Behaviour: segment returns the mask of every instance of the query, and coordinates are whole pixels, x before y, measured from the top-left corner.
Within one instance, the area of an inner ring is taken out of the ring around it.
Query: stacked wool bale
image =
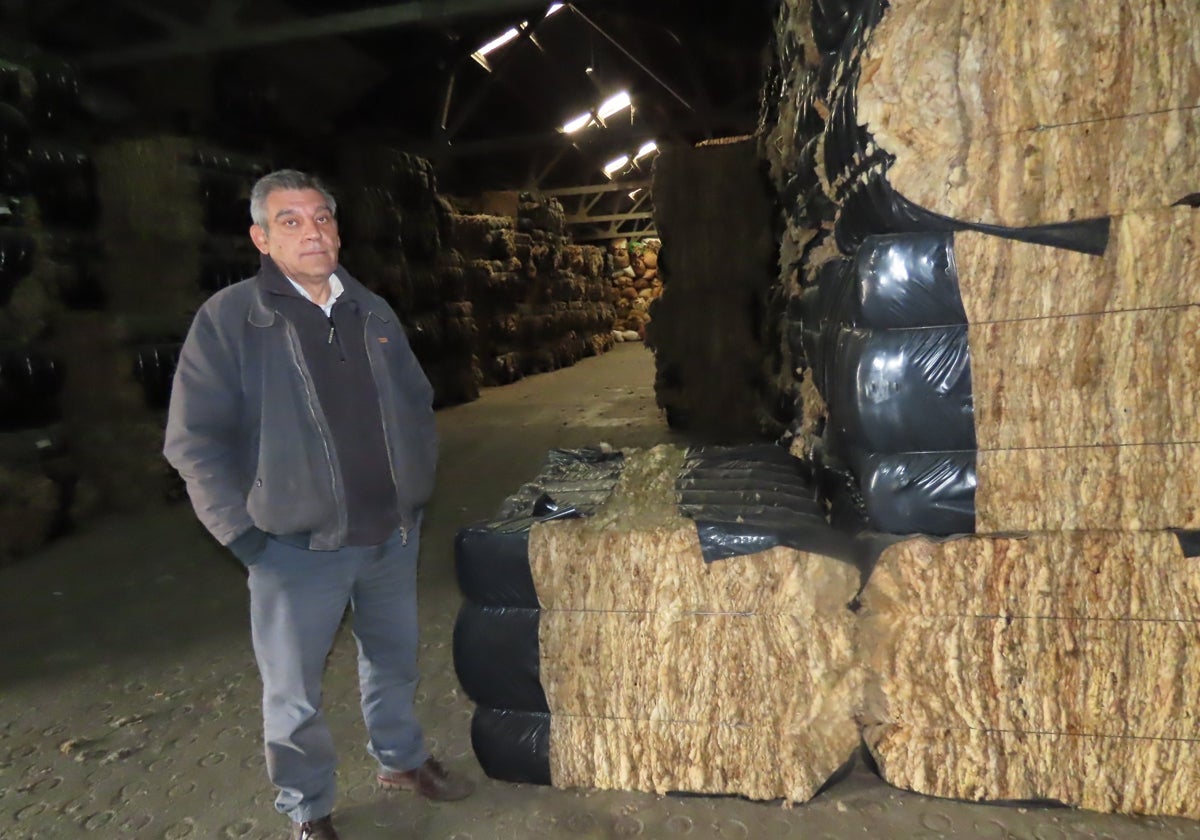
[[[437,192],[436,174],[429,160],[384,146],[349,145],[342,150],[340,170],[343,187],[339,196],[339,217],[344,246],[343,261],[359,280],[389,301],[404,324],[412,347],[434,389],[436,407],[476,400],[483,377],[479,362],[477,314],[468,293],[468,267],[454,244],[453,213]]]
[[[455,630],[455,660],[461,683],[477,705],[472,730],[473,746],[486,772],[497,779],[571,787],[737,794],[756,799],[808,800],[850,761],[860,740],[853,714],[862,690],[851,644],[853,613],[847,608],[859,585],[859,572],[843,559],[847,546],[826,525],[797,461],[779,447],[761,445],[686,451],[666,446],[614,456],[591,450],[575,461],[555,452],[539,480],[507,503],[501,519],[461,530],[456,545],[457,571],[466,599]]]
[[[88,260],[94,252],[95,186],[90,154],[70,139],[80,130],[77,79],[69,69],[42,59],[21,63],[0,64],[0,215],[4,228],[0,233],[0,565],[36,549],[52,537],[76,504],[78,465],[68,446],[68,436],[62,421],[62,390],[67,369],[54,344],[69,309],[92,305],[94,294],[87,294],[90,279]]]
[[[524,373],[537,373],[569,366],[583,357],[608,352],[613,342],[611,331],[616,312],[607,299],[603,249],[597,246],[572,244],[567,236],[565,211],[558,199],[533,192],[523,192],[518,196],[517,229],[531,236],[530,269],[535,280],[532,296],[521,309],[527,326],[524,331],[533,345],[525,350]]]
[[[1060,531],[1008,537],[967,537],[950,541],[908,540],[886,549],[863,594],[866,612],[857,639],[869,676],[863,719],[865,740],[887,781],[928,794],[964,799],[1050,800],[1101,811],[1200,817],[1195,793],[1200,785],[1200,746],[1195,737],[1195,710],[1200,698],[1200,589],[1196,544],[1167,532]]]
[[[796,443],[831,468],[833,505],[883,531],[978,535],[945,541],[910,540],[888,550],[865,592],[864,649],[873,649],[863,721],[868,743],[886,780],[923,792],[972,799],[1048,798],[1099,809],[1196,816],[1189,722],[1197,699],[1192,633],[1200,608],[1191,596],[1190,540],[1168,530],[1197,528],[1197,421],[1192,410],[1195,287],[1179,279],[1197,275],[1197,213],[1180,200],[1195,194],[1200,148],[1192,128],[1200,100],[1188,13],[1149,2],[1021,7],[970,0],[899,0],[848,7],[832,49],[822,49],[810,110],[824,119],[791,159],[821,193],[802,210],[813,233],[798,266],[799,345],[808,357],[805,426]],[[831,4],[791,4],[791,19],[827,22]],[[808,42],[823,43],[815,24]]]
[[[450,216],[448,245],[462,256],[469,295],[476,313],[479,332],[479,356],[483,384],[488,385],[506,384],[520,378],[524,373],[520,349],[522,325],[518,307],[529,297],[535,271],[531,259],[532,239],[529,234],[516,231],[516,219],[509,216],[455,213]]]
[[[718,440],[743,440],[777,435],[784,427],[774,373],[776,337],[764,313],[768,307],[775,255],[771,218],[772,205],[752,140],[705,146],[664,148],[654,163],[653,184],[655,226],[663,240],[656,266],[663,284],[662,294],[650,307],[645,339],[656,355],[655,397],[671,425]]]
[[[525,192],[507,207],[513,214],[463,213],[451,215],[450,243],[463,255],[469,290],[480,323],[480,353],[485,384],[505,384],[526,375],[558,369],[611,348],[612,306],[604,300],[603,251],[596,246],[571,244],[565,240],[561,207],[555,199],[544,202]]]
[[[661,296],[663,284],[658,274],[658,255],[662,241],[654,237],[642,240],[614,239],[609,246],[611,260],[612,298],[617,311],[617,319],[614,325],[614,337],[620,340],[640,340],[644,338],[646,325],[650,319],[649,311],[651,304]]]
[[[257,271],[257,253],[249,240],[249,189],[265,167],[255,161],[233,153],[205,148],[189,137],[156,135],[112,142],[96,150],[96,165],[100,196],[99,233],[105,248],[98,275],[106,298],[103,310],[75,315],[58,345],[78,377],[70,378],[65,396],[83,457],[109,503],[125,510],[180,495],[179,479],[161,456],[165,411],[178,352],[197,307],[212,293]]]

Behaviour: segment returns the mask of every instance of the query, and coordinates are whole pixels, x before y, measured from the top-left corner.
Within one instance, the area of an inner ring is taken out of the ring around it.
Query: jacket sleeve
[[[246,507],[246,490],[239,466],[239,451],[244,432],[239,423],[243,398],[237,359],[228,342],[221,339],[210,307],[204,306],[198,313],[183,344],[172,385],[163,454],[184,480],[194,509],[200,521],[222,545],[227,545],[254,526]]]

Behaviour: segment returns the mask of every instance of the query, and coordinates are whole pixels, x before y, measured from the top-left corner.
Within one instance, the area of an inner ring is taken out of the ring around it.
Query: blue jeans
[[[368,750],[383,768],[404,771],[420,766],[428,757],[421,728],[412,712],[417,679],[418,630],[416,584],[419,532],[413,528],[405,545],[398,531],[380,546],[347,547],[336,551],[312,551],[271,537],[260,557],[248,567],[253,647],[262,679],[266,763],[269,779],[278,789],[276,809],[298,823],[330,814],[335,798],[336,753],[321,708],[321,683],[326,660],[347,605],[352,608],[352,629],[358,645],[358,665],[362,712],[369,738]]]

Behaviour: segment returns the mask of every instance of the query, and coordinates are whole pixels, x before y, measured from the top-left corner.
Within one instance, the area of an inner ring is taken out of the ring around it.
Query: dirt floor
[[[287,837],[287,825],[273,810],[260,747],[259,685],[250,648],[244,573],[201,529],[185,505],[133,518],[113,519],[57,543],[0,573],[0,840],[47,838],[214,838],[232,840]],[[554,789],[489,781],[474,760],[469,738],[470,701],[460,692],[451,660],[451,635],[459,599],[453,572],[453,537],[462,524],[491,517],[505,496],[535,474],[548,448],[610,443],[619,447],[643,447],[675,439],[654,404],[652,355],[633,343],[565,370],[486,391],[479,401],[438,412],[443,444],[438,490],[428,511],[421,553],[422,685],[417,699],[432,749],[446,764],[479,782],[477,794],[462,803],[433,805],[405,793],[378,793],[358,711],[353,640],[347,631],[339,638],[326,680],[326,707],[341,754],[337,821],[344,840],[546,838],[944,838],[1147,840],[1164,837],[1200,838],[1200,822],[1102,815],[1063,808],[980,805],[933,799],[889,788],[862,767],[808,804],[790,807],[726,797],[664,797],[641,793]]]

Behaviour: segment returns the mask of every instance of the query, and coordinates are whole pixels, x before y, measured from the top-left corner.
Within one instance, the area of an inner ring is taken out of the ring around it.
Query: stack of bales
[[[78,502],[78,461],[70,448],[63,413],[62,391],[68,369],[56,343],[73,310],[98,305],[99,295],[94,276],[96,188],[91,150],[71,139],[85,132],[80,117],[77,80],[71,69],[42,58],[25,63],[0,65],[0,279],[0,564],[35,549],[52,536]]]
[[[81,450],[109,502],[130,510],[179,493],[178,480],[161,456],[165,411],[178,352],[197,307],[213,292],[253,274],[258,266],[257,253],[248,239],[250,187],[267,168],[256,160],[226,151],[207,148],[188,137],[149,136],[112,142],[96,150],[101,209],[98,228],[106,251],[98,271],[105,298],[104,310],[76,315],[60,343],[62,355],[80,375],[69,380],[66,394],[74,420],[82,424],[77,433]]]
[[[620,340],[642,340],[645,336],[646,325],[650,320],[650,305],[661,296],[663,284],[658,274],[658,255],[662,241],[654,237],[644,240],[632,241],[625,239],[612,240],[609,247],[612,267],[612,298],[617,312],[617,319],[614,325],[614,335]]]
[[[774,356],[778,341],[766,313],[774,275],[775,247],[772,232],[772,200],[762,176],[753,141],[745,140],[693,147],[666,147],[655,161],[653,183],[655,225],[663,240],[656,266],[663,285],[661,296],[650,307],[645,339],[655,353],[657,401],[672,426],[717,440],[741,440],[778,435],[786,425],[779,413]]]
[[[480,366],[484,384],[495,385],[512,382],[524,374],[520,351],[521,323],[517,307],[528,298],[533,281],[531,254],[532,240],[530,234],[517,232],[514,218],[496,215],[456,213],[450,216],[448,246],[461,257],[466,275],[468,293],[477,316]]]
[[[389,301],[403,322],[412,347],[434,388],[437,407],[476,400],[483,377],[479,364],[477,316],[468,294],[468,270],[454,243],[453,214],[437,192],[436,176],[428,160],[383,146],[344,148],[341,164],[342,189],[339,196],[339,217],[344,249],[343,261],[359,280]]]
[[[615,312],[607,300],[604,254],[599,246],[570,244],[566,231],[565,213],[558,199],[533,192],[522,192],[518,198],[517,229],[531,236],[530,269],[535,280],[532,296],[521,307],[527,337],[523,360],[524,373],[537,373],[572,365],[581,358],[606,352],[612,345],[611,331]]]
[[[462,529],[456,542],[456,566],[465,599],[455,628],[454,657],[461,684],[477,705],[472,726],[472,744],[484,770],[495,779],[569,787],[735,794],[757,799],[808,800],[847,764],[860,743],[853,715],[861,694],[861,672],[854,662],[850,602],[859,584],[859,572],[847,561],[851,545],[824,522],[814,490],[799,461],[778,446],[758,445],[683,450],[668,446],[616,454],[600,450],[553,451],[541,475],[506,502],[497,519]]]
[[[515,211],[515,215],[488,213],[454,214],[450,224],[450,244],[464,259],[470,296],[478,316],[480,331],[480,356],[486,385],[506,384],[526,375],[550,371],[576,363],[580,358],[604,352],[611,347],[612,306],[605,301],[603,250],[595,246],[575,245],[565,240],[561,207],[555,199],[544,202],[525,192],[507,207],[496,205],[488,209]]]
[[[1194,572],[1200,428],[1192,406],[1197,286],[1200,215],[1193,207],[1200,161],[1200,79],[1188,13],[1150,1],[1047,5],[1036,9],[968,0],[783,3],[775,40],[781,69],[773,75],[762,143],[788,219],[780,284],[792,291],[793,353],[803,359],[802,406],[793,447],[820,463],[833,516],[874,530],[960,537],[908,540],[886,551],[865,591],[861,649],[872,651],[862,721],[867,742],[886,780],[924,793],[983,800],[1052,799],[1102,810],[1194,814],[1195,759],[1190,720],[1200,695]]]

